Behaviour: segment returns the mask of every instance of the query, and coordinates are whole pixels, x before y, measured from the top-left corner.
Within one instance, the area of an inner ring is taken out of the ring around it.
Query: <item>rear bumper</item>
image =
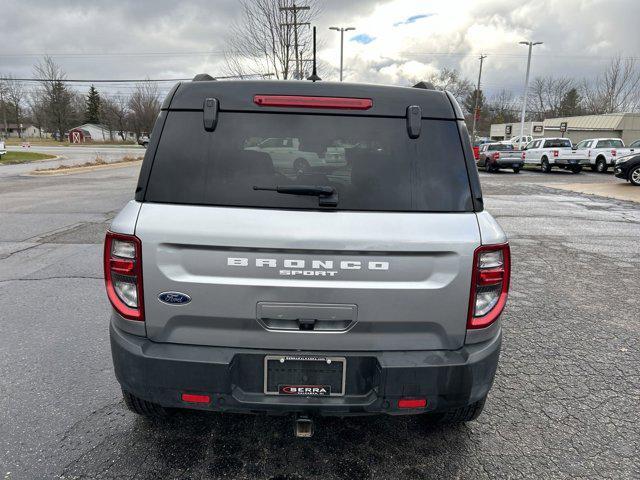
[[[494,164],[497,166],[501,168],[505,168],[522,167],[524,164],[524,160],[518,159],[512,159],[514,160],[506,159],[500,159]]]
[[[290,352],[155,343],[145,338],[125,333],[111,323],[110,331],[111,344],[115,373],[123,389],[141,398],[168,407],[189,408],[225,412],[266,413],[274,414],[299,413],[313,413],[322,415],[395,414],[419,413],[469,405],[486,396],[492,385],[499,357],[501,342],[501,331],[485,342],[466,346],[457,351],[328,352],[292,352],[298,354],[311,354],[315,356],[341,356],[347,359],[345,396],[339,397],[297,397],[265,395],[263,391],[264,371],[263,363],[265,354],[293,354]],[[427,408],[409,410],[397,408],[399,398],[426,398]],[[181,393],[205,394],[211,397],[210,404],[192,404],[181,401]]]
[[[588,159],[568,159],[556,158],[558,159],[554,159],[554,164],[558,166],[575,166],[579,165],[583,166],[591,164],[590,163]]]

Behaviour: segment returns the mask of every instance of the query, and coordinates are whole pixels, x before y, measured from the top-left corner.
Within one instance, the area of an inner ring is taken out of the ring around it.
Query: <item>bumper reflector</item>
[[[211,397],[208,395],[202,395],[194,394],[182,393],[181,397],[183,402],[194,403],[202,403],[202,404],[211,402]]]
[[[427,403],[426,399],[402,399],[398,401],[398,408],[404,409],[425,408]]]

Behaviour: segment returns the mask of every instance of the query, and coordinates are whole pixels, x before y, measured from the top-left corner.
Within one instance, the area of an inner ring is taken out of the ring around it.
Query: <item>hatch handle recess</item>
[[[416,105],[412,105],[407,107],[406,115],[407,123],[407,130],[408,134],[411,139],[415,139],[419,137],[421,132],[422,120],[422,110],[420,106]]]
[[[204,129],[209,132],[213,132],[216,127],[218,119],[219,101],[215,98],[207,98],[204,100],[203,111],[203,117]]]

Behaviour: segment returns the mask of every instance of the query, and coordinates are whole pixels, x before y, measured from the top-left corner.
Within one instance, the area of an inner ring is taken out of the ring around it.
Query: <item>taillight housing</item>
[[[611,150],[611,154],[613,157],[617,156],[617,150],[613,149],[615,150]]]
[[[144,321],[142,272],[141,241],[133,235],[115,233],[108,231],[105,238],[104,251],[104,270],[105,284],[108,297],[115,310],[124,318],[139,321]]]
[[[521,156],[522,160],[525,160],[526,158],[526,152],[523,151]]]
[[[497,320],[505,306],[507,299],[510,280],[510,245],[506,244],[488,245],[477,248],[474,253],[472,279],[467,329],[476,329],[488,327]]]
[[[500,157],[500,153],[498,152],[496,152],[492,154],[492,159],[494,160],[498,160]]]
[[[559,155],[559,151],[557,150],[553,150],[553,155],[554,157],[558,157]]]

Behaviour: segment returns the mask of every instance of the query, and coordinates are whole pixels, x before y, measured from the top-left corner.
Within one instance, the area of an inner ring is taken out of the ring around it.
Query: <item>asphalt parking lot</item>
[[[125,410],[112,370],[108,338],[108,305],[102,282],[101,243],[110,219],[133,194],[138,168],[132,166],[61,177],[27,177],[0,173],[0,474],[4,479],[79,478],[234,478],[279,479],[585,478],[620,479],[640,478],[640,311],[640,204],[554,189],[552,184],[619,182],[610,175],[530,172],[481,174],[486,205],[511,237],[514,281],[504,319],[503,352],[495,384],[482,417],[469,425],[431,428],[419,417],[374,417],[317,420],[315,436],[309,440],[295,439],[288,419],[254,416],[180,414],[164,424],[148,422]]]

